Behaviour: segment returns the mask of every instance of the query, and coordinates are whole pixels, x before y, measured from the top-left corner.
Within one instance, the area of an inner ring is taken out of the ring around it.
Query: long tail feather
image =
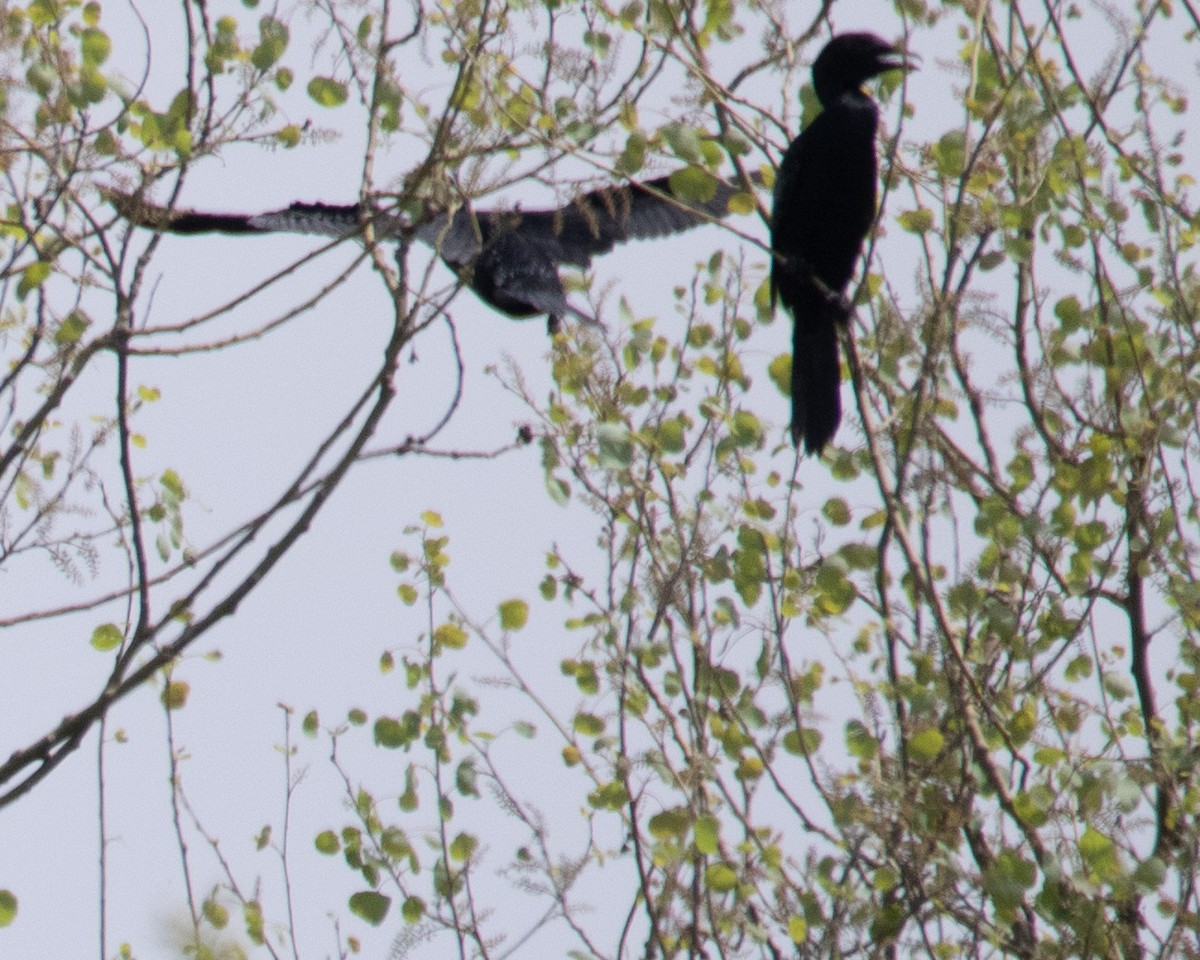
[[[805,290],[794,307],[793,359],[791,383],[792,403],[791,433],[794,443],[799,444],[803,438],[806,453],[819,455],[836,433],[841,417],[840,384],[840,367],[836,325],[845,319],[842,310],[813,287]]]

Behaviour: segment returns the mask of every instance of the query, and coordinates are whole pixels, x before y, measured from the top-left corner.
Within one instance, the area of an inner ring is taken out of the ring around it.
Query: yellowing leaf
[[[105,652],[115,649],[121,645],[124,639],[123,632],[115,624],[107,623],[99,626],[94,630],[90,641],[93,648],[101,652]]]
[[[734,890],[737,885],[737,874],[733,868],[723,863],[709,865],[705,872],[705,879],[708,886],[713,892],[722,893]]]
[[[466,646],[468,636],[462,628],[452,623],[447,623],[438,627],[434,633],[435,644],[442,647],[452,649],[460,649]]]
[[[319,105],[330,108],[339,106],[346,102],[349,95],[347,87],[343,84],[331,78],[325,77],[315,77],[307,84],[307,91],[311,99]]]
[[[929,728],[913,736],[910,741],[909,746],[910,752],[916,759],[931,760],[936,758],[944,747],[945,739],[943,734],[935,728]]]
[[[500,619],[502,627],[507,630],[519,630],[527,623],[529,608],[525,601],[518,599],[514,599],[503,602],[499,606]]]
[[[169,710],[175,710],[183,708],[186,704],[191,687],[186,682],[171,680],[163,689],[160,699],[164,706]]]
[[[10,925],[14,920],[17,914],[18,906],[18,901],[15,895],[9,889],[0,889],[0,927],[5,927]]]

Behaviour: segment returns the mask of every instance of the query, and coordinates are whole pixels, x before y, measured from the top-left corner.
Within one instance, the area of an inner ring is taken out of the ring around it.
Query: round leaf
[[[5,927],[10,925],[14,920],[16,916],[18,908],[18,900],[12,892],[6,889],[0,889],[0,927]]]
[[[364,891],[353,894],[349,899],[350,911],[373,926],[378,926],[385,918],[390,908],[391,899],[387,896],[374,891]]]
[[[99,625],[93,632],[90,643],[97,651],[106,652],[115,649],[122,644],[124,636],[121,630],[113,623]]]
[[[336,107],[345,103],[348,98],[348,90],[345,85],[331,78],[323,77],[316,77],[310,81],[307,87],[307,91],[311,99],[319,105],[327,107]]]
[[[502,627],[507,630],[520,630],[527,623],[529,608],[525,601],[518,599],[514,599],[503,602],[499,606],[500,619]]]

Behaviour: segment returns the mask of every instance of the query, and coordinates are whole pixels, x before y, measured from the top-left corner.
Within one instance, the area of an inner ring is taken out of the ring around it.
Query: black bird
[[[593,256],[610,251],[619,242],[674,234],[727,215],[729,200],[740,189],[715,177],[712,197],[702,201],[681,197],[673,187],[671,176],[631,183],[586,192],[559,209],[526,211],[520,209],[475,211],[465,206],[409,227],[401,216],[393,213],[374,214],[374,228],[381,239],[395,238],[408,228],[410,235],[432,247],[446,264],[490,306],[516,319],[546,314],[553,333],[561,318],[569,314],[587,322],[599,322],[567,301],[559,274],[560,264],[587,267]],[[285,209],[257,214],[225,214],[166,209],[111,190],[107,196],[122,215],[137,224],[173,233],[223,232],[237,234],[287,231],[348,237],[362,230],[363,212],[359,207],[297,202]]]
[[[888,70],[911,66],[905,55],[879,37],[868,33],[848,33],[836,36],[821,50],[812,67],[813,87],[823,110],[791,143],[778,170],[774,198],[771,237],[773,256],[771,280],[772,306],[778,298],[794,317],[791,387],[793,443],[804,442],[806,452],[819,454],[834,436],[841,417],[837,326],[847,324],[851,308],[844,295],[876,213],[876,132],[879,110],[861,85],[869,79]]]

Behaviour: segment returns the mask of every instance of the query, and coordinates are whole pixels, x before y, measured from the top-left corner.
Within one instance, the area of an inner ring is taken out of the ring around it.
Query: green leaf
[[[745,215],[754,213],[757,208],[755,199],[753,194],[740,191],[731,195],[727,204],[729,213],[736,215]]]
[[[633,131],[627,138],[625,146],[618,158],[615,167],[617,172],[626,176],[633,176],[644,166],[647,143],[645,137],[640,131]]]
[[[49,262],[40,260],[26,266],[23,270],[17,286],[17,300],[24,300],[28,293],[42,285],[52,272],[52,267]]]
[[[110,55],[112,46],[111,41],[105,32],[96,28],[84,29],[81,38],[81,52],[84,63],[93,67],[98,67],[104,63]]]
[[[878,751],[878,743],[860,720],[852,720],[847,723],[845,733],[847,748],[852,756],[864,760],[874,759]]]
[[[873,570],[879,562],[879,551],[878,547],[865,543],[854,542],[842,545],[837,552],[837,556],[843,561],[850,570]]]
[[[808,728],[799,731],[790,730],[784,734],[783,741],[784,749],[794,755],[813,755],[819,747],[822,739],[821,735],[818,731]]]
[[[618,780],[607,783],[588,795],[588,803],[596,809],[617,811],[622,809],[629,801],[630,797],[623,783]]]
[[[264,921],[261,904],[256,900],[245,903],[243,907],[243,919],[247,935],[253,943],[260,945],[265,942],[264,931]]]
[[[123,643],[124,637],[123,633],[115,624],[107,623],[99,626],[94,630],[90,641],[93,648],[101,652],[106,652],[117,648]]]
[[[1020,906],[1027,890],[1033,886],[1036,880],[1037,871],[1034,863],[1009,850],[1001,851],[983,873],[983,885],[999,909],[1010,913]]]
[[[514,599],[503,602],[499,606],[501,625],[505,630],[516,631],[524,627],[528,619],[529,608],[527,603],[520,599]]]
[[[361,19],[356,32],[356,38],[360,46],[367,47],[374,27],[374,17],[370,15],[366,15]]]
[[[378,926],[385,918],[390,908],[391,898],[375,891],[362,891],[351,895],[348,902],[350,911],[373,926]]]
[[[903,230],[916,234],[921,234],[931,229],[934,221],[932,209],[921,208],[903,212],[896,218]]]
[[[574,729],[585,736],[595,737],[600,735],[604,732],[605,724],[603,718],[585,712],[581,712],[575,715],[573,723]]]
[[[822,508],[822,512],[831,523],[838,526],[843,526],[849,523],[851,519],[851,511],[845,500],[839,497],[828,499]]]
[[[709,856],[716,855],[719,849],[720,825],[716,817],[706,813],[698,818],[693,827],[695,845],[698,852]]]
[[[348,90],[345,85],[331,78],[325,77],[316,77],[307,84],[307,91],[311,99],[319,105],[326,107],[338,107],[348,100]]]
[[[478,848],[478,839],[472,835],[464,832],[457,835],[451,843],[449,850],[452,858],[460,862],[466,862]]]
[[[714,198],[717,182],[715,176],[700,168],[689,165],[673,172],[668,179],[671,195],[681,200],[696,203],[704,203]]]
[[[905,909],[901,903],[891,903],[879,912],[873,919],[869,927],[871,939],[877,943],[894,939],[904,927]]]
[[[455,788],[462,796],[479,796],[477,784],[477,773],[473,759],[469,758],[458,764],[455,770]]]
[[[286,148],[290,149],[296,147],[301,142],[302,130],[299,126],[293,124],[284,127],[277,131],[275,135],[276,139]]]
[[[213,928],[218,930],[222,930],[228,925],[229,919],[229,914],[227,909],[217,901],[211,898],[207,898],[202,905],[202,912],[204,917]]]
[[[414,896],[409,896],[405,900],[402,906],[402,915],[406,922],[410,924],[414,924],[420,921],[425,914],[426,906],[424,901],[420,897]]]
[[[420,598],[417,589],[409,583],[402,583],[397,588],[397,593],[402,602],[407,606],[411,606]]]
[[[842,565],[832,558],[822,563],[818,569],[815,583],[819,589],[815,596],[817,610],[827,614],[837,615],[846,611],[854,602],[857,596],[854,585],[846,576],[846,572]]]
[[[172,469],[168,469],[160,476],[160,482],[166,493],[174,499],[180,501],[184,500],[187,496],[186,490],[177,472]]]
[[[1163,882],[1166,874],[1166,865],[1162,859],[1155,857],[1150,857],[1138,865],[1133,875],[1134,882],[1146,893],[1150,893],[1159,888]]]
[[[18,901],[15,895],[9,889],[0,889],[0,927],[6,927],[12,924],[16,917],[18,910]]]
[[[598,445],[598,457],[600,465],[606,469],[615,470],[627,469],[631,465],[633,456],[633,443],[628,429],[621,423],[600,423],[595,428]]]
[[[940,138],[933,148],[933,156],[939,173],[948,178],[958,178],[964,170],[965,162],[965,137],[962,131],[957,130],[948,132]]]
[[[1103,834],[1089,827],[1081,837],[1079,843],[1080,854],[1088,868],[1101,880],[1111,880],[1120,873],[1120,867],[1116,847],[1112,840]]]
[[[648,823],[648,828],[652,836],[661,841],[680,839],[685,835],[689,825],[689,815],[687,809],[683,807],[677,807],[660,812],[651,817]]]
[[[909,743],[910,752],[916,759],[925,760],[933,760],[939,755],[944,746],[945,738],[941,732],[934,728],[929,728],[913,736]]]
[[[738,877],[736,871],[729,865],[724,863],[710,864],[705,870],[705,880],[710,890],[717,893],[725,893],[733,890],[737,887]]]
[[[413,712],[409,711],[399,720],[389,717],[381,717],[376,720],[373,731],[374,739],[376,744],[387,749],[396,749],[410,746],[420,734],[420,720]]]
[[[1122,700],[1130,698],[1134,693],[1132,682],[1124,674],[1114,671],[1105,671],[1102,676],[1101,683],[1106,693],[1115,700]]]
[[[791,397],[791,388],[790,384],[791,378],[792,358],[790,352],[776,356],[768,366],[768,377],[784,397]]]
[[[789,937],[794,943],[799,944],[804,942],[807,938],[807,921],[802,917],[794,915],[789,918],[788,923],[788,931]]]
[[[663,452],[670,454],[681,453],[685,446],[685,439],[684,424],[680,418],[674,418],[665,421],[659,426],[656,432],[656,439]]]
[[[258,69],[264,71],[270,68],[281,58],[287,47],[289,40],[289,32],[285,23],[270,16],[265,16],[259,22],[260,42],[251,54],[251,63]]]
[[[325,830],[318,834],[314,840],[314,844],[317,850],[322,854],[331,855],[338,853],[341,848],[341,843],[336,833],[331,830]]]
[[[731,433],[736,444],[740,447],[757,447],[761,445],[763,438],[761,423],[754,414],[746,410],[738,410],[733,416]]]
[[[398,799],[398,804],[401,810],[407,812],[411,812],[419,808],[419,797],[417,791],[417,782],[411,767],[406,772],[405,785],[405,789]]]
[[[681,123],[673,122],[665,125],[661,130],[663,137],[673,152],[681,159],[689,163],[700,163],[703,159],[700,131],[694,127]]]

